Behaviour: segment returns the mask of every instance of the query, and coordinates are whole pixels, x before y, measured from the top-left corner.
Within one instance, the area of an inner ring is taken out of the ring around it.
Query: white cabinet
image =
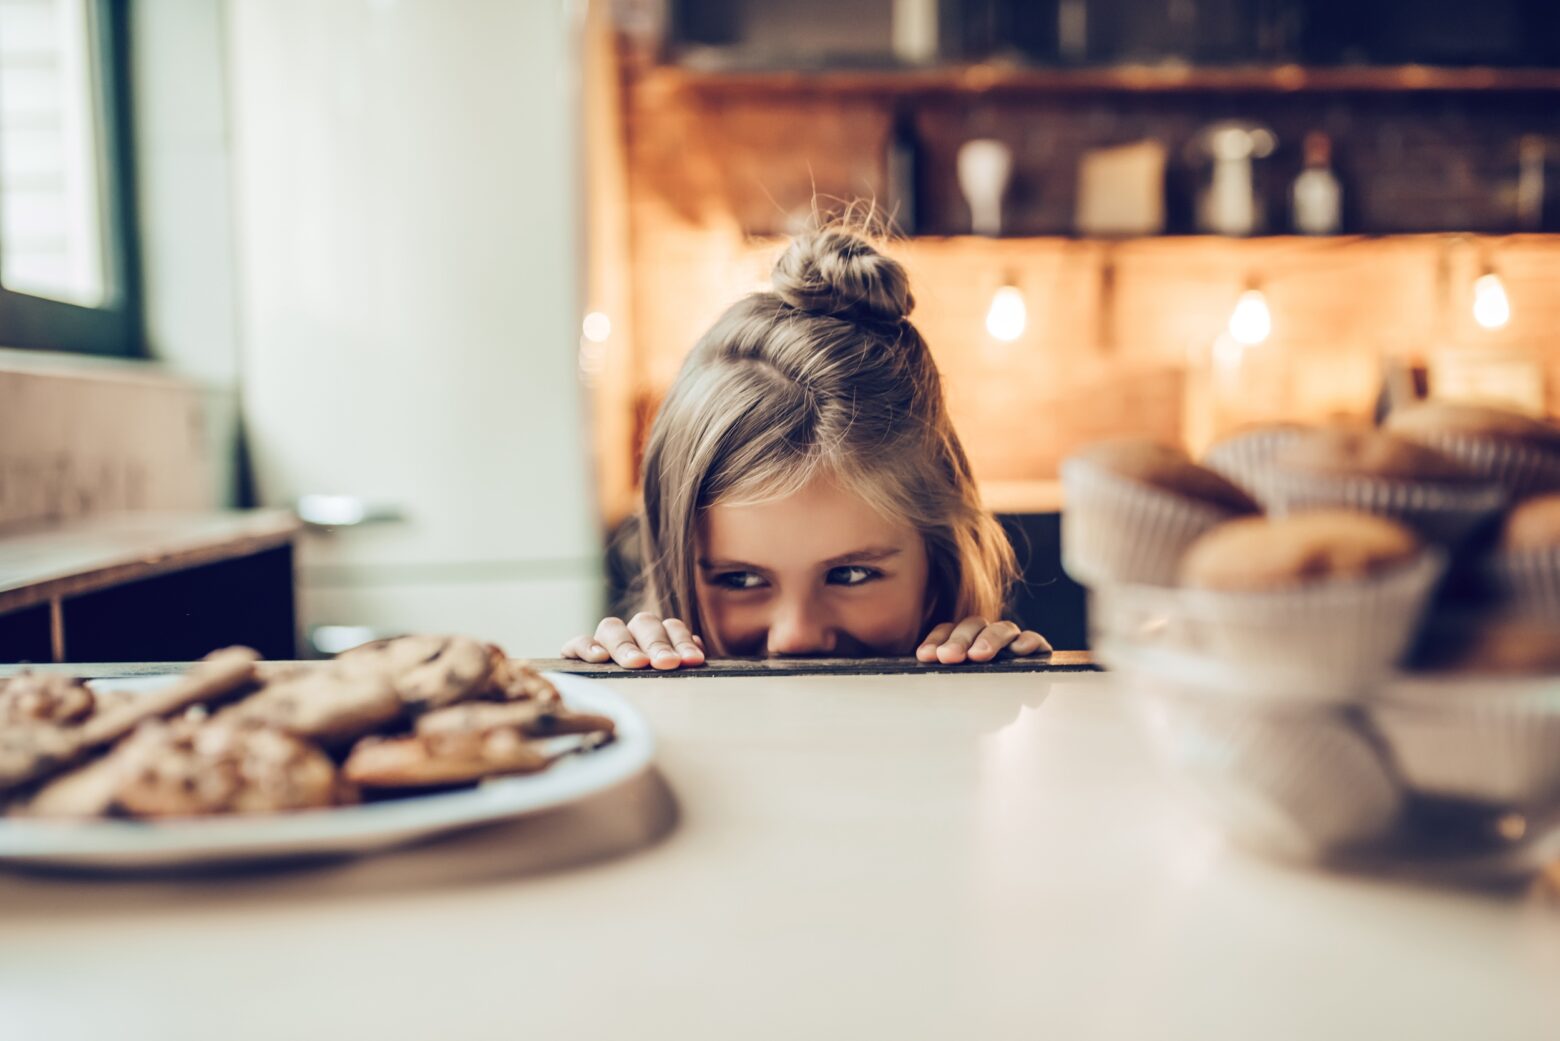
[[[599,609],[600,547],[576,362],[579,333],[581,202],[578,193],[577,41],[564,3],[514,0],[230,0],[229,22],[244,415],[259,496],[265,505],[289,505],[305,494],[347,495],[396,507],[406,520],[306,538],[299,569],[305,623],[512,632],[508,618],[546,618],[558,631],[589,627]],[[377,595],[388,581],[397,595]]]
[[[384,619],[395,622],[390,631],[459,632],[499,644],[512,654],[525,657],[556,657],[563,642],[580,630],[573,620],[598,611],[599,589],[574,578],[496,579],[464,580],[458,574],[449,579],[424,581],[369,581],[338,584],[320,578],[302,588],[298,606],[302,617],[315,619],[348,637],[348,644],[386,632],[361,620]],[[340,626],[340,620],[358,620],[357,624]],[[335,635],[329,628],[323,636]]]

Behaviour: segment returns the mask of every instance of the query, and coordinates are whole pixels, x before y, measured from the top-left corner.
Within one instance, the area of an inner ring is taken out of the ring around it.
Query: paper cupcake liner
[[[1428,550],[1413,562],[1367,579],[1318,582],[1292,588],[1258,592],[1231,592],[1197,589],[1180,591],[1187,613],[1196,620],[1202,648],[1233,666],[1251,668],[1254,680],[1320,700],[1348,700],[1358,696],[1406,656],[1444,566],[1444,555]]]
[[[1119,582],[1173,584],[1181,556],[1192,541],[1230,516],[1227,511],[1112,475],[1082,459],[1065,461],[1061,468],[1065,502],[1061,526],[1063,567],[1074,580],[1085,585]]]
[[[1435,449],[1455,459],[1481,477],[1499,484],[1514,499],[1540,492],[1560,489],[1560,451],[1546,450],[1503,438],[1456,432],[1415,433],[1406,435],[1419,443]]]
[[[1259,430],[1233,436],[1213,446],[1206,454],[1202,462],[1243,489],[1265,507],[1271,498],[1272,459],[1279,449],[1306,433],[1302,427],[1283,429]]]
[[[1184,591],[1176,587],[1135,584],[1108,583],[1088,589],[1086,614],[1090,646],[1108,667],[1115,668],[1112,657],[1118,647],[1129,651],[1146,647],[1195,652],[1203,643],[1201,621],[1188,612],[1183,597]]]
[[[1414,792],[1533,812],[1560,808],[1560,677],[1487,678],[1450,676],[1399,680],[1381,689],[1368,710],[1388,747],[1402,781]]]
[[[1486,585],[1500,612],[1509,616],[1552,623],[1560,627],[1560,547],[1552,548],[1495,552],[1484,564],[1483,575]]]
[[[1412,527],[1429,540],[1454,547],[1503,506],[1506,497],[1502,487],[1492,484],[1453,485],[1362,477],[1312,474],[1278,470],[1271,477],[1269,506],[1277,516],[1324,508],[1344,508],[1389,517]]]
[[[1320,707],[1281,710],[1238,705],[1223,699],[1162,695],[1146,700],[1151,729],[1159,752],[1199,795],[1204,809],[1229,838],[1259,852],[1288,859],[1313,860],[1382,841],[1394,832],[1403,808],[1403,794],[1379,748],[1350,711]]]

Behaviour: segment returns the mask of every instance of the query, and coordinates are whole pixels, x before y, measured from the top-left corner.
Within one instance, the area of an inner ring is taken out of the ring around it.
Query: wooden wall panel
[[[133,363],[56,358],[41,352],[0,352],[0,527],[52,522],[91,514],[132,510],[190,511],[212,508],[215,504],[204,403],[199,388],[149,367]]]
[[[1367,239],[1164,237],[1116,242],[1030,235],[999,239],[924,236],[893,242],[888,249],[908,266],[918,303],[914,319],[937,357],[954,417],[980,478],[993,483],[1052,480],[1059,460],[1081,442],[1138,432],[1199,446],[1225,428],[1256,418],[1360,416],[1372,409],[1387,360],[1508,359],[1543,375],[1547,409],[1560,407],[1560,293],[1560,236],[1397,235]],[[675,76],[630,74],[625,81],[623,139],[629,231],[624,273],[631,317],[631,440],[637,442],[687,351],[724,307],[763,284],[786,236],[818,208],[837,209],[846,200],[884,201],[883,147],[895,111],[908,99],[868,88],[833,94],[799,83],[786,91],[689,89]],[[1066,227],[1077,150],[1184,117],[1185,100],[943,96],[913,99],[928,157],[931,226],[958,227],[964,220],[950,157],[960,139],[987,134],[1014,139],[1020,167],[1009,201],[1018,231]],[[1374,118],[1398,129],[1368,146],[1387,150],[1379,168],[1413,180],[1431,144],[1451,147],[1434,110],[1380,97],[1356,115],[1324,106],[1338,133],[1367,133]],[[1215,379],[1212,350],[1242,289],[1254,280],[1262,285],[1273,311],[1273,336]],[[1491,333],[1471,321],[1471,281],[1492,261],[1507,283],[1515,316],[1508,327]],[[997,343],[983,328],[992,293],[1007,281],[1024,291],[1030,326],[1016,343]],[[1503,110],[1492,100],[1442,104],[1453,124],[1466,112],[1499,113],[1512,124],[1553,119],[1526,101]],[[1407,222],[1390,193],[1378,186],[1370,203],[1381,220]],[[1274,120],[1303,123],[1300,103],[1268,97]],[[633,460],[612,470],[616,482],[632,476]],[[621,419],[625,393],[605,404]],[[1414,207],[1441,189],[1426,185]],[[1486,155],[1480,177],[1500,165]],[[1479,141],[1505,132],[1489,124]],[[608,501],[630,502],[629,488]]]

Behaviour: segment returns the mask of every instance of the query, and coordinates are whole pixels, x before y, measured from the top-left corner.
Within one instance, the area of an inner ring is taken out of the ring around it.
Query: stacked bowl
[[[1394,413],[1381,428],[1280,424],[1241,431],[1213,446],[1199,464],[1176,448],[1141,441],[1106,441],[1064,462],[1063,559],[1069,574],[1089,588],[1091,641],[1097,656],[1137,695],[1154,745],[1230,838],[1283,859],[1520,875],[1560,850],[1560,426],[1494,406],[1425,402]]]

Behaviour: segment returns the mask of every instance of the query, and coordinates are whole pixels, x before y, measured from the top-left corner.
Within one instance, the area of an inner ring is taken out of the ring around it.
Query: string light
[[[611,336],[612,324],[608,315],[598,311],[592,311],[585,316],[582,325],[582,332],[585,338],[594,343],[603,343]]]
[[[1247,289],[1240,295],[1228,322],[1228,334],[1239,344],[1249,347],[1258,345],[1268,340],[1272,330],[1272,318],[1270,309],[1264,293],[1254,286]]]
[[[1000,287],[993,296],[986,318],[986,329],[991,336],[1003,342],[1012,343],[1022,337],[1027,325],[1027,309],[1022,293],[1010,282]]]
[[[1498,274],[1488,267],[1474,282],[1473,317],[1483,329],[1497,330],[1506,326],[1511,318],[1511,306],[1503,283]]]

